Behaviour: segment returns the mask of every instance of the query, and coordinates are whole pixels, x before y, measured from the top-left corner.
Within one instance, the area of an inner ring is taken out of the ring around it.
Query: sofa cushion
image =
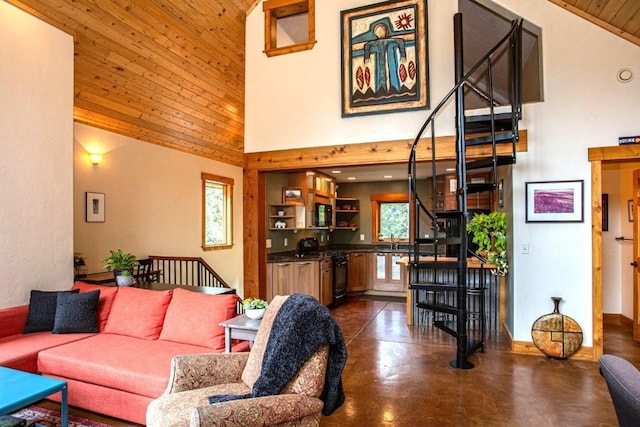
[[[100,333],[85,340],[42,351],[38,356],[38,369],[42,374],[59,376],[154,398],[160,396],[167,387],[172,357],[176,355],[207,353],[214,352],[210,348],[160,340],[150,340],[115,334]]]
[[[103,332],[153,340],[159,337],[162,327],[166,311],[172,296],[172,290],[166,291],[157,291],[126,287],[121,287],[114,299],[105,328]]]
[[[0,338],[0,366],[1,366],[33,373],[37,372],[37,358],[38,354],[41,350],[84,339],[94,335],[95,334],[70,334],[58,335],[47,331],[24,334],[13,335]]]
[[[119,288],[114,286],[109,286],[89,284],[79,281],[74,283],[72,289],[79,289],[80,293],[96,290],[100,290],[100,295],[98,303],[98,316],[99,330],[103,331],[106,325],[109,313],[111,309],[115,296],[117,293]]]
[[[188,344],[206,346],[215,349],[224,349],[225,343],[225,332],[223,327],[219,326],[220,322],[234,317],[237,313],[237,304],[240,299],[237,295],[209,295],[182,289],[174,289],[173,296],[168,308],[160,336],[160,340],[168,340]]]
[[[58,295],[57,302],[54,327],[52,332],[55,334],[72,333],[93,333],[98,332],[98,303],[100,290],[97,290],[84,293],[63,293]]]
[[[75,293],[79,292],[78,290],[64,291],[47,291],[31,290],[30,296],[29,311],[23,333],[28,333],[44,331],[50,331],[54,328],[57,300],[58,294],[71,292]]]

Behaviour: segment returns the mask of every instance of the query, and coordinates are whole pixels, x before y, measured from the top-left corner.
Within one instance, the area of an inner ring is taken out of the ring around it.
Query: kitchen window
[[[390,241],[392,237],[396,241],[408,241],[410,229],[410,221],[411,213],[409,208],[408,195],[404,193],[397,194],[371,194],[372,206],[372,241]]]
[[[205,250],[211,250],[229,248],[233,245],[232,220],[233,217],[232,210],[233,179],[205,173],[202,173],[203,213],[202,242],[202,248]]]

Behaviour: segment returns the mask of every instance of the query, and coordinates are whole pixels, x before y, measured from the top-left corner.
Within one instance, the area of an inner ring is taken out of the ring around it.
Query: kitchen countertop
[[[388,243],[384,245],[341,245],[322,248],[318,254],[298,256],[296,250],[292,251],[273,253],[267,255],[267,262],[280,262],[301,261],[305,260],[310,261],[318,261],[331,257],[331,255],[337,252],[352,253],[360,253],[364,252],[371,253],[390,253],[407,254],[408,252],[406,245],[401,246],[397,249],[391,249]]]

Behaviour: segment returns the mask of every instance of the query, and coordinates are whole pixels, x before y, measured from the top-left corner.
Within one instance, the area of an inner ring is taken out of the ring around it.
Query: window
[[[202,173],[203,211],[203,224],[202,249],[207,250],[221,249],[231,247],[233,243],[232,222],[232,209],[233,179]]]
[[[389,241],[393,234],[393,238],[402,241],[408,241],[409,237],[411,212],[410,212],[407,194],[371,194],[372,206],[372,231],[372,241]]]
[[[263,10],[265,14],[265,53],[268,57],[312,49],[315,44],[315,17],[314,6],[315,0],[272,0],[263,2]]]

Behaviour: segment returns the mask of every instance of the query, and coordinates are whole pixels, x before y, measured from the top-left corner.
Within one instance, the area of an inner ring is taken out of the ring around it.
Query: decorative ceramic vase
[[[123,276],[125,275],[118,275],[114,278],[116,279],[116,284],[119,286],[129,286],[133,285],[134,279],[135,278],[131,275]]]
[[[537,348],[549,357],[559,359],[566,359],[578,350],[581,346],[583,337],[581,328],[574,319],[559,312],[559,304],[562,298],[558,297],[552,297],[554,305],[554,309],[552,313],[541,316],[533,324],[531,333],[533,341]]]
[[[245,310],[245,315],[250,319],[257,320],[262,318],[266,310],[265,308],[260,308],[262,309],[249,309]]]

